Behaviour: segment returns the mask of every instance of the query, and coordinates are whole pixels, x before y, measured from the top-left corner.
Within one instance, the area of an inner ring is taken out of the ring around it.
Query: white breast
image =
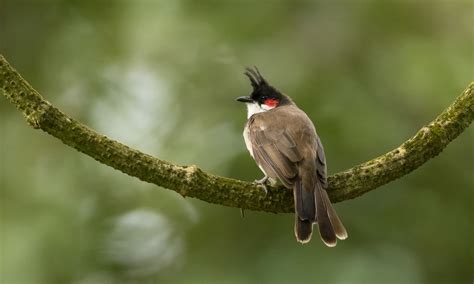
[[[246,125],[243,133],[244,139],[247,149],[252,157],[253,157],[255,161],[255,159],[253,154],[253,150],[249,135],[249,129],[247,125]],[[263,173],[267,176],[267,174],[261,165],[257,163],[258,166]]]
[[[251,145],[249,134],[249,130],[247,126],[246,126],[243,133],[244,139],[247,149],[252,157],[254,157],[253,154],[252,143]]]

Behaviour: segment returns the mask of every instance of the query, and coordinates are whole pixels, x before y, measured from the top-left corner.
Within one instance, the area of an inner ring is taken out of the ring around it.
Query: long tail
[[[294,193],[295,211],[295,235],[298,242],[302,243],[306,243],[310,241],[312,233],[312,228],[315,221],[316,215],[316,206],[314,196],[314,190],[311,188],[304,188],[302,181],[298,180],[294,183],[294,187],[293,191]]]
[[[330,201],[326,191],[318,181],[314,187],[315,188],[305,189],[301,181],[297,181],[294,185],[295,215],[295,235],[298,242],[302,243],[306,243],[311,240],[313,223],[317,221],[321,238],[327,246],[332,247],[336,245],[338,239],[342,240],[347,238],[347,232],[339,218]]]
[[[299,215],[295,214],[295,235],[296,237],[298,242],[303,243],[303,244],[308,242],[311,240],[312,232],[313,222],[306,220],[302,220],[297,216]]]
[[[314,195],[316,203],[316,217],[318,225],[321,238],[326,245],[330,247],[334,247],[337,243],[337,239],[345,240],[348,236],[347,232],[331,203],[329,199],[328,195],[326,191],[318,181],[315,188]]]

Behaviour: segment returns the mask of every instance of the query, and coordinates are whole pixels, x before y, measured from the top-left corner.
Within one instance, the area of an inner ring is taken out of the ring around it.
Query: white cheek
[[[265,111],[265,109],[262,109],[258,103],[247,103],[247,107],[248,113],[247,117],[250,118],[253,114],[260,113]]]
[[[247,107],[248,113],[247,117],[249,118],[254,114],[264,112],[272,109],[275,107],[271,107],[266,105],[265,104],[261,105],[257,103],[247,103]]]

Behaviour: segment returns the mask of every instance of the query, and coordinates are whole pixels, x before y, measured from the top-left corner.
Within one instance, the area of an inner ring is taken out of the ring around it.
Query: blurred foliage
[[[1,0],[0,5],[0,51],[39,92],[65,112],[106,135],[161,158],[180,164],[195,164],[213,173],[250,181],[262,175],[246,151],[241,134],[245,120],[245,108],[233,100],[251,90],[242,72],[245,66],[257,65],[271,83],[293,97],[314,121],[324,142],[332,174],[377,156],[399,145],[444,109],[473,79],[474,6],[472,1],[355,1],[155,1]],[[0,102],[0,200],[1,212],[0,283],[296,283],[467,283],[473,281],[473,190],[474,130],[468,129],[438,157],[410,175],[359,198],[336,205],[349,232],[350,238],[332,249],[324,247],[317,237],[306,247],[296,243],[293,234],[293,216],[248,212],[242,220],[239,210],[182,198],[174,193],[136,180],[94,161],[41,132],[32,130],[12,105],[2,98]]]

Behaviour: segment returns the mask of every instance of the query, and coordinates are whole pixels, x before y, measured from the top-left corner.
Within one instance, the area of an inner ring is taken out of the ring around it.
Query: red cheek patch
[[[271,108],[278,106],[279,102],[279,100],[273,98],[269,98],[264,101],[264,104],[268,106],[269,107],[273,107]]]

